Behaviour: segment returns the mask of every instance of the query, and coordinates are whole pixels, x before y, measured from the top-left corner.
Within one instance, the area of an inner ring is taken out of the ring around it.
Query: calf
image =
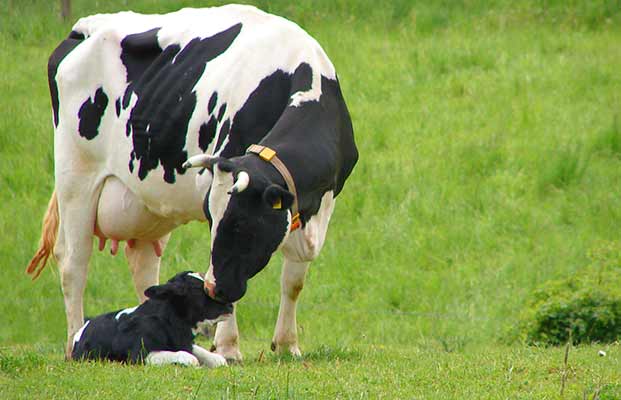
[[[198,274],[187,271],[177,274],[165,284],[149,287],[144,293],[149,299],[137,307],[117,311],[101,315],[87,321],[74,336],[72,358],[77,359],[103,359],[130,363],[145,362],[149,364],[166,364],[173,363],[198,366],[205,365],[211,368],[227,364],[223,357],[194,344],[194,337],[209,326],[229,316],[233,309],[232,305],[220,303],[209,297],[203,289],[204,279]]]

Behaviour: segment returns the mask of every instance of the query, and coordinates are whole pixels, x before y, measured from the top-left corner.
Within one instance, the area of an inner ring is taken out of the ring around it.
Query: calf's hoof
[[[208,360],[205,360],[204,366],[208,368],[216,368],[228,365],[227,361],[224,357],[219,354],[215,353],[211,353]]]

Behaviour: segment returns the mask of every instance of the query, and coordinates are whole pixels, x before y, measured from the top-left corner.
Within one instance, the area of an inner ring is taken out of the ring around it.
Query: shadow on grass
[[[260,362],[264,359],[269,362],[290,363],[295,363],[309,361],[324,361],[328,362],[339,361],[351,361],[360,360],[362,357],[362,353],[358,351],[345,346],[337,346],[339,347],[324,345],[322,345],[310,351],[304,352],[302,357],[300,359],[289,354],[284,354],[280,355],[272,353],[263,355],[260,355],[256,362]]]

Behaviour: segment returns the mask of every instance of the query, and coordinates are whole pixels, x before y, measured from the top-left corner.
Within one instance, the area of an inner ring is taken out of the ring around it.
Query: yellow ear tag
[[[282,209],[282,201],[280,197],[273,205],[273,209]]]

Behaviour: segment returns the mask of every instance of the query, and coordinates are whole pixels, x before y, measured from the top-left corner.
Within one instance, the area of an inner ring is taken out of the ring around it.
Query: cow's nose
[[[244,296],[247,288],[246,282],[242,282],[238,284],[228,285],[223,282],[219,282],[214,289],[214,299],[222,303],[234,303]]]
[[[216,300],[215,293],[215,284],[206,280],[205,279],[204,285],[204,289],[208,296],[215,300]]]

